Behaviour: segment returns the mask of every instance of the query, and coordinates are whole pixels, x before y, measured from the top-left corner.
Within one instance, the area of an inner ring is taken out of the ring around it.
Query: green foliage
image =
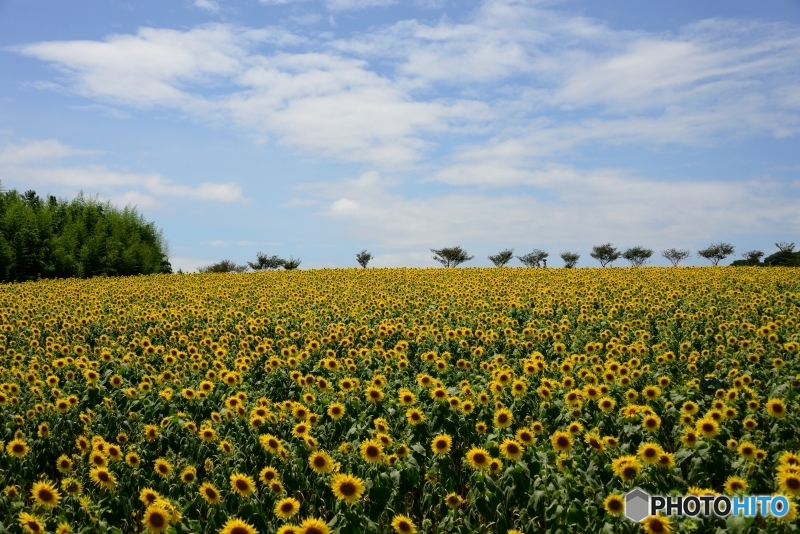
[[[198,271],[202,273],[227,273],[232,272],[241,273],[247,270],[247,265],[239,265],[232,261],[227,259],[216,263],[198,268]]]
[[[507,264],[513,257],[513,249],[505,249],[497,254],[488,256],[488,259],[490,259],[496,267],[501,267]]]
[[[653,255],[653,251],[640,246],[636,246],[628,249],[622,254],[622,257],[630,262],[632,266],[639,267],[643,265]]]
[[[709,247],[698,251],[698,256],[702,257],[712,262],[712,265],[717,266],[720,261],[730,255],[734,253],[734,246],[728,243],[709,244]]]
[[[517,258],[527,267],[536,267],[540,266],[540,263],[546,259],[549,255],[548,253],[540,249],[534,249],[533,251],[523,256]]]
[[[68,202],[49,195],[44,201],[32,189],[22,194],[14,190],[4,192],[0,189],[0,282],[35,280],[39,278],[59,278],[171,273],[166,244],[161,233],[154,224],[147,222],[132,206],[121,209],[81,195]]]
[[[590,256],[599,261],[602,267],[612,263],[621,257],[622,255],[610,242],[599,246],[594,246],[590,255]]]
[[[291,256],[288,260],[282,260],[282,264],[285,270],[294,270],[298,268],[301,263],[300,258],[296,259]]]
[[[474,258],[474,256],[469,256],[467,252],[459,246],[449,247],[441,249],[430,249],[434,254],[433,259],[440,263],[445,267],[455,267],[460,264],[470,260]]]
[[[248,264],[252,270],[265,270],[276,269],[283,266],[284,260],[280,258],[276,255],[268,256],[260,252],[257,255],[257,261],[254,263],[249,261]]]
[[[662,250],[661,255],[672,263],[672,265],[676,267],[682,261],[686,259],[690,256],[690,250],[685,250],[673,248],[669,248],[671,249]]]
[[[369,262],[374,257],[365,249],[356,255],[357,261],[362,268],[366,268]]]
[[[580,257],[581,256],[577,253],[566,251],[560,254],[561,259],[563,260],[566,268],[573,268],[577,263]]]

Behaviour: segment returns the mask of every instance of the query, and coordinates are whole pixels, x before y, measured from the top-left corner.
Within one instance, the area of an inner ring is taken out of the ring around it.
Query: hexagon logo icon
[[[649,516],[650,498],[649,494],[639,488],[635,488],[625,495],[625,516],[632,521],[636,522],[640,522],[644,519]]]

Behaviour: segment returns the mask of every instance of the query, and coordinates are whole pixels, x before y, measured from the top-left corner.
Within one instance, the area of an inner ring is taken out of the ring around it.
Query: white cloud
[[[27,141],[20,144],[7,144],[0,152],[0,165],[19,164],[64,158],[69,156],[88,155],[97,154],[97,151],[77,149],[66,145],[56,140],[51,140],[31,141]]]
[[[194,0],[194,5],[199,8],[213,13],[219,11],[219,3],[214,0]]]
[[[498,176],[511,174],[517,184],[520,176],[526,177],[526,184],[536,186],[535,190],[522,193],[486,194],[485,190],[468,190],[412,198],[395,192],[390,182],[371,172],[356,179],[334,184],[316,184],[305,191],[327,202],[322,214],[345,225],[359,237],[384,247],[432,247],[467,242],[495,246],[527,246],[571,243],[586,244],[609,240],[629,245],[638,244],[664,248],[693,239],[701,241],[727,235],[755,234],[773,231],[778,228],[787,233],[800,233],[800,216],[796,209],[796,192],[800,182],[783,183],[768,179],[740,182],[684,180],[673,182],[646,179],[613,169],[587,172],[565,167],[530,172],[484,168]]]
[[[384,7],[398,3],[398,0],[326,0],[326,6],[333,11],[338,11],[369,8],[374,7]]]

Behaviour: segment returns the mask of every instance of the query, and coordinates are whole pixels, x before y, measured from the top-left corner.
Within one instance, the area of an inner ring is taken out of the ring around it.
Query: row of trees
[[[593,246],[590,256],[599,262],[601,267],[605,267],[622,258],[630,262],[632,266],[639,267],[647,263],[655,251],[639,246],[620,251],[610,243]],[[768,257],[762,262],[763,252],[755,250],[743,253],[744,260],[737,260],[731,265],[792,266],[800,266],[800,253],[793,252],[794,243],[781,242],[776,244],[780,251]],[[473,259],[461,246],[454,246],[441,249],[431,249],[434,259],[445,267],[455,267]],[[728,243],[716,243],[698,251],[697,256],[710,261],[714,266],[735,252],[735,247]],[[536,249],[524,255],[515,257],[526,267],[546,267],[549,253],[540,249]],[[671,248],[661,251],[661,255],[675,266],[690,257],[691,251],[682,249]],[[514,249],[506,249],[488,257],[496,267],[506,266],[514,257]],[[574,268],[580,257],[578,253],[566,251],[559,254],[566,268]],[[360,266],[366,268],[372,256],[366,249],[355,256]]]
[[[275,255],[269,256],[258,251],[256,259],[256,262],[247,262],[247,264],[237,264],[231,260],[223,260],[213,264],[198,268],[198,271],[202,273],[222,273],[233,272],[240,273],[244,272],[249,268],[255,271],[271,270],[282,268],[286,270],[293,270],[298,268],[302,260],[291,257],[288,259],[283,259]]]
[[[167,246],[160,231],[152,223],[148,222],[133,208],[117,209],[109,204],[81,195],[69,202],[50,195],[42,200],[33,189],[21,194],[15,190],[5,191],[0,181],[0,282],[35,280],[41,278],[87,277],[109,275],[129,275],[171,272]]]

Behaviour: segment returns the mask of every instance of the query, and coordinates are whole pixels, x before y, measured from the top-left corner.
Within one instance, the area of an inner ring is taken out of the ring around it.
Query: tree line
[[[28,281],[43,278],[57,278],[171,273],[167,246],[160,230],[152,223],[146,221],[132,206],[121,209],[81,194],[69,201],[49,195],[42,199],[32,189],[20,194],[17,190],[4,191],[0,181],[0,282]]]
[[[754,250],[743,253],[743,260],[733,261],[732,266],[800,266],[800,252],[794,252],[794,243],[779,242],[775,245],[780,250],[761,261],[764,252]],[[639,267],[647,263],[655,251],[641,246],[636,246],[620,251],[610,243],[593,246],[590,256],[599,262],[603,268],[622,258],[629,261],[632,266]],[[432,249],[433,259],[446,267],[455,267],[473,259],[461,246],[454,246],[440,249]],[[715,266],[735,252],[735,247],[728,243],[716,243],[698,251],[697,256],[708,260]],[[515,257],[526,267],[546,267],[549,253],[540,249],[536,249],[524,255]],[[675,266],[691,256],[691,251],[675,248],[661,250],[661,255]],[[506,266],[514,257],[514,249],[505,249],[487,258],[497,267]],[[574,268],[580,259],[580,254],[566,251],[559,253],[565,268]],[[359,264],[365,268],[373,256],[364,249],[356,257]]]

